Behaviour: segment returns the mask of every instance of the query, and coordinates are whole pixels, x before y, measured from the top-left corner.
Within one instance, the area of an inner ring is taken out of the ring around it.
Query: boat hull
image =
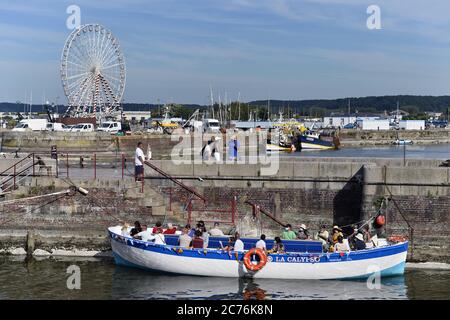
[[[353,252],[343,254],[335,253],[310,253],[272,254],[268,255],[268,262],[261,270],[254,272],[247,270],[243,263],[243,253],[227,252],[220,250],[192,250],[184,249],[180,251],[178,247],[163,245],[157,245],[129,238],[125,238],[110,231],[112,248],[116,264],[153,271],[176,274],[219,277],[242,277],[282,279],[351,279],[366,278],[377,273],[383,277],[403,274],[407,251],[408,242],[387,247]]]
[[[332,142],[324,140],[319,139],[314,137],[306,136],[301,136],[300,141],[301,139],[301,145],[302,149],[309,150],[307,149],[314,150],[325,150],[334,149],[335,147],[336,146]]]

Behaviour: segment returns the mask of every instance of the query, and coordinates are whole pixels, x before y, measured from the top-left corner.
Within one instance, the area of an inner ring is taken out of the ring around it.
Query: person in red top
[[[152,230],[153,235],[154,234],[156,233],[158,228],[161,228],[162,225],[160,221],[157,221],[155,225]]]
[[[194,249],[203,249],[204,243],[203,239],[201,238],[202,234],[203,233],[199,230],[196,230],[195,233],[195,235],[191,242],[190,247],[192,247]]]
[[[168,223],[167,226],[168,226],[166,230],[162,233],[167,234],[175,234],[175,233],[177,229],[176,227],[173,227],[172,223]]]

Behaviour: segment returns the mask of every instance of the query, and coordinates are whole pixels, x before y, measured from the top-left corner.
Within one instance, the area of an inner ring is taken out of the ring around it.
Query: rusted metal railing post
[[[141,185],[141,193],[144,193],[144,176],[142,173],[141,182],[142,182]]]
[[[236,209],[236,196],[234,196],[232,201],[232,205],[231,220],[232,224],[235,225],[235,221]]]
[[[69,177],[69,160],[68,153],[66,153],[66,173],[68,179]]]
[[[192,200],[189,200],[188,207],[188,219],[187,224],[191,224],[191,220],[192,208]]]
[[[94,159],[93,157],[94,161],[94,181],[96,178],[96,155],[94,152]]]
[[[16,165],[14,165],[14,170],[13,174],[14,178],[14,186],[13,184],[14,191],[16,188]]]
[[[33,152],[32,157],[32,166],[33,176],[35,176],[35,156]]]
[[[122,169],[122,181],[124,177],[124,164],[125,160],[123,152],[121,156],[122,161],[121,159]]]
[[[172,187],[170,187],[169,190],[169,211],[172,211]]]

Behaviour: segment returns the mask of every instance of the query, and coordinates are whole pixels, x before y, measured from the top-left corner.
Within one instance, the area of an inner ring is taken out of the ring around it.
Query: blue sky
[[[60,96],[59,102],[66,102],[59,77],[59,65],[62,48],[70,31],[66,27],[66,8],[73,3],[81,7],[81,23],[100,23],[111,30],[119,40],[125,56],[127,68],[127,83],[124,96],[125,102],[151,102],[209,103],[209,85],[213,87],[215,100],[220,92],[223,101],[226,91],[229,99],[236,99],[240,91],[242,101],[258,99],[307,99],[399,94],[445,95],[450,93],[450,20],[446,17],[450,9],[450,2],[445,0],[416,1],[386,0],[136,0],[9,1],[0,0],[0,101],[24,101],[33,91],[33,103],[41,103],[45,97],[51,101]],[[382,30],[370,30],[366,28],[367,6],[375,4],[381,8]]]

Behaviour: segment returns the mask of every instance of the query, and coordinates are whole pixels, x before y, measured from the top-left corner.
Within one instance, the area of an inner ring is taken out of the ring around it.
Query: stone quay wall
[[[225,208],[229,210],[234,196],[237,203],[237,227],[246,235],[256,235],[262,231],[271,237],[279,233],[281,227],[268,218],[263,217],[256,221],[252,220],[251,207],[244,202],[249,199],[259,204],[281,220],[296,227],[305,222],[312,231],[317,231],[320,224],[325,223],[330,227],[336,223],[341,226],[355,224],[375,215],[383,200],[387,223],[381,233],[406,235],[411,238],[410,260],[450,262],[449,244],[450,234],[448,227],[450,220],[450,168],[439,168],[437,161],[419,160],[409,160],[404,167],[402,161],[385,159],[375,159],[370,161],[321,158],[317,160],[309,159],[281,160],[276,174],[264,175],[265,164],[188,164],[176,165],[172,161],[158,160],[152,161],[156,166],[194,188],[208,199],[207,207],[203,207],[199,201],[194,202],[191,214],[192,221],[200,219],[209,220],[211,225],[214,220],[230,220],[230,213],[217,213],[214,209]],[[42,247],[48,249],[52,246],[70,247],[83,245],[107,249],[106,226],[116,224],[121,220],[131,222],[138,220],[151,224],[158,220],[183,224],[187,221],[187,193],[149,168],[145,168],[146,177],[143,194],[141,183],[135,183],[133,177],[82,180],[72,177],[71,181],[91,191],[87,197],[77,195],[60,199],[49,205],[40,207],[42,203],[3,206],[0,227],[0,243],[4,248],[23,242],[28,231],[32,230],[41,235],[41,239],[54,239],[40,242]],[[7,198],[21,197],[38,192],[62,190],[68,186],[66,179],[34,177]],[[230,227],[224,223],[224,230]]]

